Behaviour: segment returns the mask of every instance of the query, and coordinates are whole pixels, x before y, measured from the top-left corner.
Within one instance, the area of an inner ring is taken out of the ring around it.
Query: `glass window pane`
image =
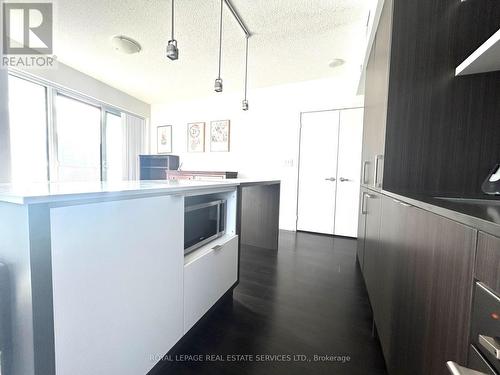
[[[100,153],[101,125],[101,113],[99,108],[87,104],[61,95],[57,95],[56,102],[56,121],[57,143],[57,181],[97,181],[101,179],[101,158]]]
[[[106,177],[107,181],[119,181],[123,180],[123,128],[121,118],[121,116],[107,112],[106,115],[106,146],[105,150],[106,164],[105,162]]]
[[[12,181],[16,183],[23,182],[46,182],[48,178],[47,130],[46,99],[46,88],[42,86],[14,76],[9,76],[8,82],[10,135],[11,147],[12,169]]]

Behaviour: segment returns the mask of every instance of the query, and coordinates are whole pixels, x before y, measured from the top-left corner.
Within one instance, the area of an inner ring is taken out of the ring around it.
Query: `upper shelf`
[[[460,76],[496,71],[500,71],[500,30],[499,30],[476,50],[463,62],[456,68],[455,76]]]

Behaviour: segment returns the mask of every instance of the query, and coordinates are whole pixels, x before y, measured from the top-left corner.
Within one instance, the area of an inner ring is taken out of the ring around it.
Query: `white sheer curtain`
[[[139,155],[147,152],[147,135],[146,122],[144,119],[124,113],[122,115],[123,130],[124,132],[123,144],[124,150],[123,176],[124,180],[137,180],[140,178],[139,173]]]

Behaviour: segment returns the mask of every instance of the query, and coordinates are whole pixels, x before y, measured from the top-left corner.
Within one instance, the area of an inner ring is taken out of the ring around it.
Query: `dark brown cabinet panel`
[[[500,238],[486,234],[487,233],[480,232],[478,238],[475,274],[476,278],[484,283],[493,290],[500,294]]]
[[[468,340],[473,280],[474,250],[476,242],[476,230],[421,209],[413,207],[382,194],[370,193],[366,206],[364,273],[376,324],[388,369],[391,375],[444,375],[448,373],[445,365],[448,359],[465,365],[467,358]]]
[[[363,272],[370,300],[373,307],[374,301],[378,300],[377,296],[378,290],[377,269],[379,240],[380,224],[381,203],[382,195],[369,190],[365,193],[365,212],[364,265]]]
[[[409,304],[400,319],[408,328],[408,339],[413,352],[406,356],[404,366],[411,364],[412,370],[398,373],[413,374],[448,374],[444,363],[450,360],[465,365],[467,360],[468,340],[472,294],[474,257],[474,249],[476,241],[476,230],[450,220],[420,209],[411,209],[409,217],[409,230],[408,255],[402,268],[407,270],[404,276]]]
[[[376,272],[379,276],[379,288],[374,314],[381,343],[388,368],[391,363],[395,362],[396,358],[400,353],[397,349],[398,345],[407,345],[406,339],[402,340],[400,325],[406,323],[397,317],[398,309],[407,304],[408,298],[405,287],[408,283],[404,284],[402,279],[407,273],[407,268],[403,271],[401,267],[405,266],[407,250],[408,217],[412,208],[384,195],[382,199],[379,253]]]
[[[360,267],[363,273],[364,265],[365,234],[366,226],[365,208],[366,200],[366,196],[367,190],[361,187],[360,192],[360,200],[359,207],[358,224],[357,257]]]
[[[384,170],[384,189],[389,190],[452,196],[482,196],[481,184],[493,166],[500,158],[500,72],[455,77],[455,68],[470,54],[498,30],[500,23],[500,1],[490,0],[469,1],[449,0],[399,0],[394,2],[392,43]]]

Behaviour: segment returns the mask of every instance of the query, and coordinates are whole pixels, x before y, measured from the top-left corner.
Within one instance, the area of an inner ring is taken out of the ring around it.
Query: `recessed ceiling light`
[[[345,64],[345,60],[339,58],[335,58],[329,63],[329,67],[331,68],[335,68],[341,66]]]
[[[141,45],[136,41],[128,37],[121,35],[117,35],[112,38],[112,43],[114,47],[114,49],[120,52],[127,54],[132,54],[139,53],[142,49]]]

